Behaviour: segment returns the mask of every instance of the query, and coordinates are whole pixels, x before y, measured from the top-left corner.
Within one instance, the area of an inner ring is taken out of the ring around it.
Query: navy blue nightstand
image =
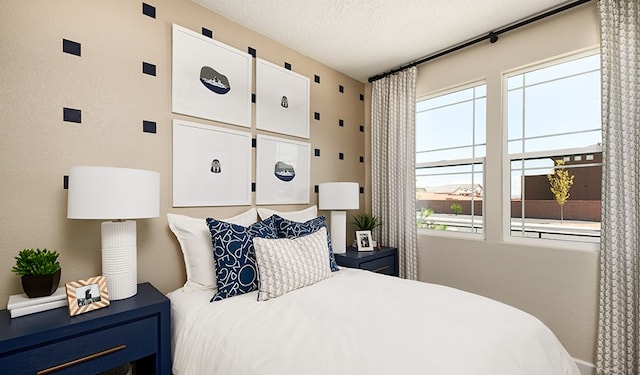
[[[150,374],[171,375],[170,301],[149,283],[138,284],[138,293],[131,298],[111,302],[110,306],[72,317],[69,316],[67,308],[60,308],[12,319],[7,310],[0,310],[0,368],[3,373],[15,375],[24,374],[95,374],[133,361],[136,374]]]
[[[363,269],[375,272],[394,276],[398,276],[399,272],[398,265],[398,253],[397,248],[387,247],[383,247],[379,250],[363,252],[359,252],[356,248],[347,245],[346,253],[340,254],[334,254],[337,264],[340,266]]]

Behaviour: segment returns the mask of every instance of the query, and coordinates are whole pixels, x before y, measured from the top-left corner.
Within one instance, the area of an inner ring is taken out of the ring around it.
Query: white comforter
[[[443,286],[405,280],[364,271],[343,268],[329,279],[268,301],[256,302],[256,292],[209,304],[212,293],[183,288],[171,293],[173,342],[173,375],[254,375],[349,374],[508,375],[580,375],[577,367],[551,331],[537,319],[513,307],[476,295]]]

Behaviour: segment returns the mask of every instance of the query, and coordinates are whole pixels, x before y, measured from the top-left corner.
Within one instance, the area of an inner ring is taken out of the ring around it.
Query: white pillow
[[[309,220],[313,219],[317,217],[317,206],[315,205],[308,208],[302,210],[296,211],[281,212],[265,208],[258,208],[257,210],[259,215],[262,220],[264,220],[270,217],[275,214],[281,217],[292,221],[299,222],[305,222]]]
[[[186,287],[187,286],[214,291],[216,290],[215,267],[213,256],[213,248],[210,231],[204,218],[198,218],[182,215],[167,213],[167,217],[170,229],[176,237],[180,245],[184,259],[187,277]],[[251,208],[245,212],[233,217],[219,220],[247,227],[257,222],[257,213],[255,208]]]
[[[254,237],[253,242],[255,250],[259,276],[258,281],[259,288],[258,301],[263,301],[280,296],[286,293],[315,283],[331,276],[331,270],[327,261],[328,246],[327,241],[327,229],[323,227],[311,234],[293,239],[284,238],[276,239],[270,239]]]

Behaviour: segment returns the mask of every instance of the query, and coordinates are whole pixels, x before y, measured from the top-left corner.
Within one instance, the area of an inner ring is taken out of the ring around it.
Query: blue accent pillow
[[[274,219],[275,228],[277,229],[277,234],[279,238],[288,238],[292,239],[311,234],[323,227],[327,229],[327,243],[329,251],[329,262],[332,273],[339,270],[339,269],[334,257],[329,231],[326,224],[326,220],[324,216],[320,216],[302,223],[289,220],[274,214],[270,218]]]
[[[214,250],[213,254],[216,268],[216,277],[217,291],[210,301],[216,301],[250,292],[258,289],[258,275],[253,238],[258,237],[272,239],[277,238],[277,231],[272,218],[245,227],[207,217],[206,221],[210,231]]]

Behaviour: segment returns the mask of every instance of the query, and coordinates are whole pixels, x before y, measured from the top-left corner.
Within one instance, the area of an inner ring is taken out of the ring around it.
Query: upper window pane
[[[507,109],[509,153],[531,152],[591,146],[599,144],[601,140],[600,97],[600,75],[598,54],[520,74],[508,78]]]

